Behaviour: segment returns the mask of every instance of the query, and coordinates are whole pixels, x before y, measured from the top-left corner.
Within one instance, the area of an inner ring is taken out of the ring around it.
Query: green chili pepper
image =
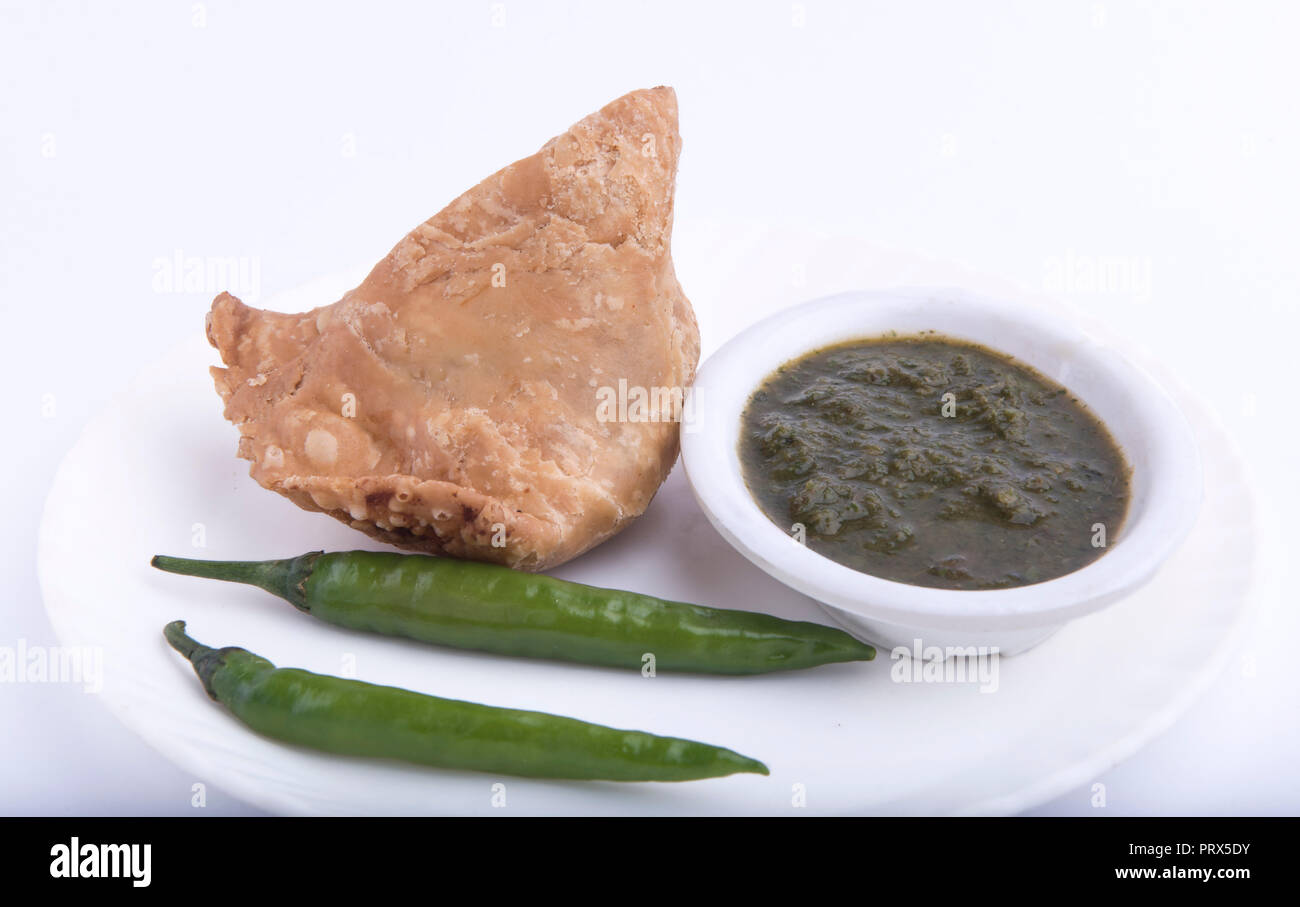
[[[314,552],[290,559],[258,562],[214,562],[155,556],[152,565],[168,572],[253,584],[289,601],[301,610],[336,625],[459,648],[641,670],[652,654],[655,670],[732,674],[752,674],[874,658],[875,649],[843,632],[816,623],[791,621],[759,613],[711,608],[574,583],[481,563],[416,555],[357,551],[337,553]]]
[[[625,781],[685,781],[743,773],[769,774],[766,765],[727,749],[688,740],[617,729],[544,713],[488,706],[273,665],[270,661],[239,647],[208,648],[186,635],[184,621],[173,621],[163,631],[169,644],[190,661],[211,698],[227,706],[245,725],[276,740],[337,754],[395,759],[441,768],[464,769],[537,778]]]

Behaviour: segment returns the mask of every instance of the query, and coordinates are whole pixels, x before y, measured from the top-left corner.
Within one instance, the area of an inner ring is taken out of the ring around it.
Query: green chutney
[[[1105,426],[1069,391],[1012,357],[969,343],[927,334],[851,341],[813,352],[780,367],[754,392],[743,414],[739,451],[747,487],[766,515],[785,530],[799,535],[813,551],[870,575],[914,585],[959,590],[992,589],[1031,585],[1068,574],[1099,558],[1117,540],[1129,503],[1131,470]]]

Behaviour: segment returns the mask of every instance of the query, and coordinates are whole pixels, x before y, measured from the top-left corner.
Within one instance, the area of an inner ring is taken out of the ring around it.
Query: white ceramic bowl
[[[751,327],[728,342],[703,365],[691,390],[682,437],[683,464],[698,502],[716,529],[743,555],[783,583],[815,599],[845,629],[880,646],[988,647],[1010,656],[1034,646],[1070,620],[1107,606],[1147,581],[1184,538],[1194,522],[1203,495],[1200,465],[1191,428],[1175,404],[1151,377],[1065,319],[950,288],[841,293],[790,308]],[[892,332],[905,335],[934,330],[946,337],[974,342],[1015,357],[1071,390],[1106,424],[1132,467],[1131,501],[1125,523],[1105,554],[1084,568],[1050,581],[1004,590],[954,591],[910,585],[875,577],[838,564],[797,542],[763,513],[744,484],[738,450],[743,410],[754,390],[779,366],[806,353],[839,342]]]

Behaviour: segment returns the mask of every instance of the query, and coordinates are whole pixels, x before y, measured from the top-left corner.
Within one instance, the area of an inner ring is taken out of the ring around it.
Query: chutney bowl
[[[715,529],[744,557],[784,584],[814,599],[836,623],[858,638],[892,650],[1013,655],[1037,645],[1068,622],[1107,607],[1150,580],[1187,535],[1195,521],[1202,499],[1202,472],[1192,428],[1172,398],[1151,375],[1062,315],[948,287],[845,292],[790,307],[748,328],[729,340],[702,365],[687,398],[682,435],[682,462],[696,500]],[[917,336],[973,343],[1010,356],[1065,387],[1107,427],[1131,468],[1130,501],[1124,524],[1107,539],[1107,552],[1076,571],[1036,584],[993,590],[949,590],[891,581],[845,566],[810,549],[766,516],[746,486],[739,451],[743,414],[750,397],[778,367],[831,344],[891,336]]]

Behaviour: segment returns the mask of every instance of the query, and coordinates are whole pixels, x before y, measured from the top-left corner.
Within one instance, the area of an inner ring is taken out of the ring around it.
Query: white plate
[[[321,624],[257,589],[165,575],[147,566],[152,553],[219,558],[276,558],[318,548],[382,547],[326,517],[307,513],[253,483],[234,453],[237,432],[223,420],[206,368],[216,356],[197,335],[147,371],[88,427],[59,469],[40,528],[39,573],[49,615],[62,644],[103,647],[103,699],[122,721],[199,780],[269,809],[290,813],[496,813],[493,784],[505,783],[506,813],[789,813],[797,789],[812,813],[1002,813],[1023,810],[1093,778],[1169,725],[1217,673],[1246,613],[1254,547],[1251,499],[1228,439],[1195,402],[1180,395],[1204,457],[1207,500],[1192,535],[1152,583],[1122,603],[1071,624],[1032,652],[1000,662],[997,693],[982,694],[971,684],[894,684],[887,651],[874,662],[749,678],[658,676],[466,653],[348,632]],[[274,743],[251,733],[205,696],[190,668],[160,637],[164,623],[183,617],[195,638],[212,645],[242,645],[282,665],[356,676],[445,696],[537,710],[721,744],[766,761],[773,773],[680,784],[554,783],[331,757]],[[678,231],[678,269],[700,312],[707,352],[736,331],[785,304],[852,287],[944,282],[1008,296],[1007,288],[947,266],[809,232],[700,223]],[[618,537],[555,573],[567,578],[722,606],[756,608],[787,617],[825,621],[816,606],[747,562],[712,531],[677,469],[643,518]],[[329,301],[356,282],[352,274],[325,280],[268,304],[288,311]],[[773,260],[790,262],[795,286],[770,279]]]

